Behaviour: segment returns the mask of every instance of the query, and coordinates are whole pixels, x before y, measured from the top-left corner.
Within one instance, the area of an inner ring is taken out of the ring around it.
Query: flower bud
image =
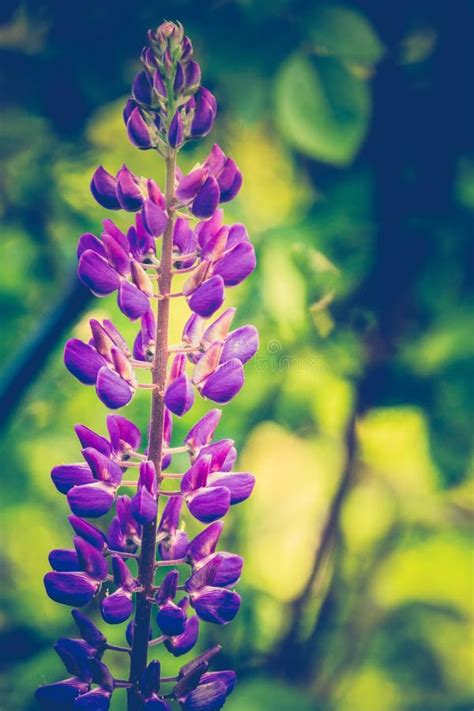
[[[182,144],[184,135],[184,131],[183,122],[182,118],[181,113],[178,108],[173,117],[169,128],[168,137],[169,143],[171,147],[176,148]]]
[[[145,70],[136,75],[132,85],[132,97],[138,102],[147,105],[151,105],[152,101],[152,88],[150,82],[148,73]]]
[[[117,210],[121,208],[116,193],[116,178],[103,168],[103,166],[99,166],[96,170],[92,178],[90,186],[92,194],[98,203],[107,209]]]
[[[133,145],[142,150],[146,150],[152,148],[154,144],[150,134],[150,130],[138,107],[136,107],[131,113],[127,121],[127,131],[129,138]]]
[[[123,165],[117,174],[117,196],[121,206],[124,210],[131,211],[139,210],[143,204],[144,198],[139,179],[128,169],[126,165]]]

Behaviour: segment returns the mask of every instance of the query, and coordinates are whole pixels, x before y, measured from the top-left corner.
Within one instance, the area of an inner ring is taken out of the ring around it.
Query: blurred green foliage
[[[469,107],[462,102],[468,84],[470,3],[459,0],[456,12],[417,0],[402,3],[233,0],[226,2],[77,3],[7,2],[0,16],[0,59],[5,70],[2,82],[0,209],[3,223],[0,292],[2,362],[13,361],[62,292],[73,268],[76,237],[84,230],[98,231],[105,215],[88,194],[89,175],[99,162],[114,172],[124,162],[137,173],[162,179],[162,168],[154,155],[137,152],[127,142],[120,115],[147,27],[166,17],[181,19],[195,44],[206,81],[220,100],[219,120],[213,137],[239,163],[246,180],[240,196],[227,210],[227,221],[245,221],[257,247],[259,263],[255,277],[231,292],[229,303],[238,306],[238,323],[254,322],[261,332],[261,352],[247,367],[247,387],[227,409],[218,434],[236,438],[242,467],[255,472],[258,484],[251,502],[233,512],[226,534],[228,549],[244,551],[243,609],[232,627],[206,630],[200,645],[218,641],[224,646],[222,665],[236,665],[240,675],[238,690],[228,702],[229,711],[468,711],[474,704],[473,671],[472,487],[469,478],[472,429],[472,323],[469,307],[468,251],[474,204],[474,176]],[[62,336],[52,339],[50,360],[14,413],[3,436],[1,641],[3,650],[0,707],[12,711],[33,709],[31,694],[37,684],[59,678],[63,671],[50,646],[55,637],[73,632],[68,610],[49,601],[41,585],[50,548],[70,545],[65,502],[50,485],[49,471],[54,464],[79,459],[72,427],[77,421],[103,432],[104,411],[91,389],[78,385],[62,367]],[[309,580],[321,534],[344,470],[354,411],[357,449],[327,558],[298,611],[298,625],[287,639],[295,604]],[[116,318],[131,341],[137,326],[125,323],[111,298],[93,303],[67,335],[86,337],[89,316]],[[126,413],[145,430],[149,407],[144,395]],[[174,428],[176,443],[207,405],[202,402]],[[183,165],[189,169],[213,143],[209,140],[184,152]],[[177,342],[186,308],[174,303],[172,341]],[[111,640],[121,644],[124,630],[109,628]],[[124,676],[123,660],[111,657],[115,671]],[[124,699],[117,693],[112,709],[124,709]],[[166,670],[172,675],[178,663],[167,659]]]

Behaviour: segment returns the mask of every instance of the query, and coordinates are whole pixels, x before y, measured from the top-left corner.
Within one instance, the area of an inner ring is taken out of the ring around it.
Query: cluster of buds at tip
[[[200,138],[211,132],[217,111],[217,102],[212,93],[201,85],[201,68],[193,58],[193,48],[190,40],[184,33],[181,25],[172,23],[163,23],[156,32],[149,32],[149,45],[143,49],[141,60],[144,69],[136,75],[132,85],[132,94],[124,110],[124,119],[130,140],[138,148],[144,150],[154,148],[165,154],[166,147],[180,148],[186,140]]]
[[[51,551],[44,585],[51,600],[70,606],[80,637],[58,639],[56,650],[70,676],[63,681],[40,686],[35,694],[40,707],[49,711],[74,709],[107,710],[116,689],[127,689],[130,709],[202,711],[218,711],[236,685],[233,671],[209,671],[209,665],[221,649],[214,646],[183,666],[175,677],[161,675],[164,659],[143,663],[137,673],[136,654],[146,660],[149,649],[161,648],[176,658],[186,654],[198,643],[201,623],[229,624],[238,613],[242,599],[234,588],[242,573],[243,558],[218,549],[226,513],[251,495],[255,482],[252,473],[234,470],[237,454],[232,438],[215,438],[223,411],[213,407],[192,426],[183,441],[173,442],[173,419],[190,411],[197,397],[222,405],[233,399],[244,385],[244,366],[258,350],[258,333],[252,325],[234,327],[235,307],[223,308],[227,289],[242,283],[256,268],[255,252],[244,224],[226,225],[221,204],[235,198],[243,179],[234,161],[215,145],[205,160],[184,175],[176,165],[176,153],[185,141],[206,135],[211,129],[218,109],[214,96],[201,83],[201,71],[181,24],[166,22],[148,36],[150,42],[141,54],[143,69],[135,78],[124,114],[128,136],[139,149],[155,148],[165,158],[168,174],[164,193],[152,178],[137,177],[125,164],[115,176],[101,166],[93,174],[90,191],[103,208],[133,213],[131,225],[123,231],[110,219],[103,220],[103,232],[82,234],[77,249],[79,279],[99,298],[115,294],[121,313],[137,325],[135,340],[129,344],[112,321],[91,319],[88,340],[72,339],[65,344],[64,359],[67,369],[84,385],[93,386],[101,402],[111,411],[124,407],[143,390],[152,394],[153,406],[146,440],[134,422],[119,414],[107,414],[105,435],[81,423],[75,426],[82,461],[54,466],[50,475],[57,490],[67,498],[73,545]],[[178,345],[169,345],[167,329],[160,327],[160,316],[174,297],[183,299],[190,310]],[[123,647],[109,644],[106,635],[80,610],[95,601],[105,624],[126,624]],[[130,655],[130,679],[116,679],[104,661],[109,649]],[[168,473],[176,454],[184,454],[189,461],[183,472]],[[205,525],[192,539],[186,531],[186,515]],[[171,292],[172,277],[181,277],[179,292]],[[135,614],[140,605],[148,606],[147,616]]]

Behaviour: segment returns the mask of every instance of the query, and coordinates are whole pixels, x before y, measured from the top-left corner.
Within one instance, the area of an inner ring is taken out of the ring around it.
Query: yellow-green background
[[[232,510],[226,530],[226,547],[245,555],[242,609],[235,623],[223,629],[202,625],[201,647],[217,640],[225,647],[220,664],[239,669],[240,682],[227,707],[231,711],[463,711],[473,709],[472,490],[468,480],[472,413],[472,322],[469,311],[469,244],[474,204],[470,83],[472,8],[471,2],[373,1],[222,0],[35,2],[1,4],[0,41],[2,118],[0,124],[0,267],[1,353],[5,377],[61,297],[72,275],[76,240],[81,231],[99,231],[105,212],[92,201],[87,184],[98,163],[115,172],[124,161],[136,173],[162,179],[159,159],[128,145],[120,115],[147,28],[167,19],[180,19],[193,39],[206,84],[216,93],[220,108],[214,136],[184,151],[181,164],[187,169],[203,157],[215,139],[237,162],[246,178],[240,196],[226,210],[227,221],[245,221],[258,252],[258,268],[250,280],[229,293],[228,303],[238,305],[237,324],[252,322],[261,330],[260,355],[246,367],[246,387],[226,409],[218,434],[237,440],[241,467],[254,472],[258,481],[252,500]],[[50,645],[57,636],[73,633],[68,608],[54,604],[45,595],[42,583],[50,548],[70,545],[66,501],[49,482],[52,465],[79,459],[72,427],[78,421],[103,432],[105,412],[91,388],[81,386],[62,367],[62,346],[68,335],[87,337],[87,318],[112,316],[132,341],[137,326],[126,323],[111,298],[92,302],[63,333],[51,333],[49,358],[21,399],[10,398],[2,439],[1,590],[1,710],[33,710],[32,693],[38,684],[59,679],[64,672]],[[297,614],[297,633],[285,638],[295,605],[310,576],[315,554],[345,466],[348,443],[355,431],[356,449],[325,562]],[[148,394],[140,393],[125,414],[146,428]],[[207,405],[202,401],[175,428],[175,443]],[[185,307],[175,306],[171,338],[176,343],[185,314]],[[112,709],[124,709],[123,692],[117,692]],[[122,642],[123,629],[109,628],[112,640]],[[175,661],[162,658],[165,674],[177,668]],[[123,677],[119,658],[111,662]]]

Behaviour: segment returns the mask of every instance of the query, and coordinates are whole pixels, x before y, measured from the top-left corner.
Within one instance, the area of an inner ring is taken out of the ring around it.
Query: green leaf
[[[298,52],[289,58],[282,66],[277,76],[275,94],[277,123],[284,137],[302,152],[323,162],[342,166],[348,164],[355,156],[366,134],[369,122],[371,107],[370,93],[365,82],[357,78],[337,60],[329,57],[310,58]]]
[[[360,65],[366,67],[371,67],[379,61],[384,52],[384,48],[372,27],[364,15],[353,9],[341,5],[323,4],[315,7],[307,25],[309,37],[314,44],[314,48],[317,53],[336,57],[342,61],[351,65]]]

